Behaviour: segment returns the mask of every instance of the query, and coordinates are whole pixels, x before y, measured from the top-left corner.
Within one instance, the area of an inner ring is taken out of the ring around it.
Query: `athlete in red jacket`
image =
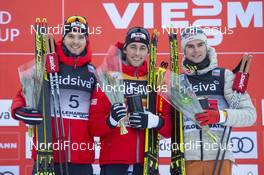
[[[163,114],[159,116],[147,111],[140,113],[131,114],[129,118],[129,125],[127,126],[128,134],[120,135],[120,128],[117,127],[118,121],[126,115],[127,111],[125,104],[117,103],[112,105],[100,88],[98,88],[97,92],[93,94],[91,104],[90,113],[91,133],[100,137],[101,144],[100,159],[101,175],[127,175],[131,171],[135,174],[142,174],[144,153],[145,137],[145,128],[155,128],[161,132],[159,133],[169,133],[165,127],[164,123],[169,122],[170,108],[168,104],[164,101]],[[116,45],[123,53],[122,64],[122,68],[125,87],[134,87],[131,89],[136,89],[143,86],[146,89],[148,71],[146,59],[149,51],[149,35],[146,29],[139,27],[134,27],[129,30],[127,34],[125,44],[118,43]],[[125,91],[124,97],[137,94],[137,92]],[[146,93],[139,93],[142,97],[143,104],[146,104]]]
[[[90,64],[91,60],[91,55],[90,44],[88,38],[87,23],[84,17],[78,16],[72,16],[67,19],[64,26],[65,28],[62,41],[56,44],[56,52],[59,58],[60,73],[59,71],[60,100],[64,126],[65,134],[65,146],[67,144],[66,148],[67,154],[66,160],[62,153],[62,160],[63,162],[67,161],[69,166],[69,175],[93,175],[93,170],[91,165],[94,161],[94,151],[93,147],[94,141],[89,132],[89,126],[88,122],[89,116],[89,111],[91,94],[94,92],[96,80],[94,74],[95,68]],[[12,116],[16,119],[21,120],[29,124],[38,124],[42,122],[43,116],[38,109],[27,108],[27,107],[22,91],[20,90],[14,99],[12,105]],[[60,174],[59,168],[58,151],[54,150],[55,171],[56,175]],[[52,117],[52,127],[53,143],[57,142],[55,135],[55,126],[54,117]],[[50,105],[51,101],[50,94],[48,93],[44,95],[47,97],[45,103]],[[33,150],[33,157],[36,161],[36,150]],[[46,115],[51,114],[51,111],[46,111]],[[36,166],[32,173],[35,174]],[[80,32],[75,31],[77,28]],[[44,81],[45,84],[50,82]],[[35,144],[36,142],[36,138],[34,138]]]

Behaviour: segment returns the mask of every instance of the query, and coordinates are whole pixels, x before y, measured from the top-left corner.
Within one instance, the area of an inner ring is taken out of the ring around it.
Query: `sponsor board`
[[[262,119],[262,124],[264,127],[264,99],[262,99],[261,102],[261,107],[262,117],[261,115]]]
[[[13,119],[11,116],[10,107],[11,109],[12,100],[5,99],[7,100],[0,100],[0,126],[19,126],[19,121]]]
[[[19,170],[19,166],[0,166],[0,175],[20,175]]]
[[[256,132],[232,132],[230,140],[231,140],[233,146],[232,150],[235,158],[244,159],[254,159],[258,158],[257,143],[257,137]]]
[[[20,154],[19,155],[20,149],[19,139],[20,134],[19,132],[0,132],[0,160],[19,160]]]
[[[25,137],[25,142],[26,142],[25,146],[26,144],[25,149],[25,155],[26,153],[25,158],[28,159],[32,159],[31,155],[32,157],[32,149],[33,137],[30,137],[28,132],[26,132]]]
[[[246,164],[241,165],[243,164],[239,164],[237,165],[233,165],[232,174],[233,175],[258,175],[258,165],[248,164],[244,165]]]

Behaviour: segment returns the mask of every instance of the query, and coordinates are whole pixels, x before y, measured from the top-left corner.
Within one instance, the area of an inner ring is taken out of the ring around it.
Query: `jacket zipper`
[[[77,65],[78,57],[74,59],[74,69],[76,69]]]
[[[68,149],[68,162],[71,162],[71,152],[70,154],[71,148],[70,150],[71,146],[71,133],[70,135],[71,131],[70,127],[71,129],[70,125],[71,127],[71,122],[70,121],[72,120],[69,120],[69,126],[68,124],[69,128],[68,131],[69,129],[68,133],[68,137],[69,145],[70,145]]]
[[[199,132],[200,136],[200,139],[201,143],[200,141],[201,147],[200,145],[201,150],[200,148],[201,156],[201,161],[203,161],[203,147],[202,134],[202,129],[200,129],[200,134]]]
[[[136,67],[136,69],[134,73],[134,77],[135,75],[138,79],[138,67]]]

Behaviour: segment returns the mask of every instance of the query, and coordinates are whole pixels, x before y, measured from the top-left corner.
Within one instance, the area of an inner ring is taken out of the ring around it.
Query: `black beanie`
[[[63,33],[63,38],[70,32],[74,32],[78,33],[85,34],[86,37],[88,37],[88,25],[86,20],[85,17],[79,16],[73,16],[69,17],[66,21],[65,20]]]
[[[148,31],[145,28],[141,27],[132,27],[134,28],[130,28],[126,35],[125,43],[124,44],[124,48],[128,47],[126,46],[133,42],[138,42],[146,44],[146,45],[149,49],[149,45],[150,39]]]

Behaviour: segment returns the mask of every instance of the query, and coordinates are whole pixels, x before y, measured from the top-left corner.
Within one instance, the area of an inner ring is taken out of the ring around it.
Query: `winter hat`
[[[201,28],[193,26],[190,27],[186,28],[185,28],[183,32],[181,34],[181,46],[183,51],[185,51],[185,48],[188,42],[195,40],[200,40],[204,41],[207,46],[207,37],[203,30]]]
[[[125,46],[122,48],[126,48],[130,43],[134,42],[138,42],[146,44],[147,47],[149,47],[150,38],[149,35],[148,31],[145,28],[141,27],[132,27],[134,28],[130,28],[126,35],[126,37],[124,45]]]
[[[88,24],[85,17],[79,16],[73,16],[69,17],[65,22],[64,25],[63,36],[63,40],[65,36],[70,32],[74,32],[78,33],[85,34],[86,37],[88,37]]]

